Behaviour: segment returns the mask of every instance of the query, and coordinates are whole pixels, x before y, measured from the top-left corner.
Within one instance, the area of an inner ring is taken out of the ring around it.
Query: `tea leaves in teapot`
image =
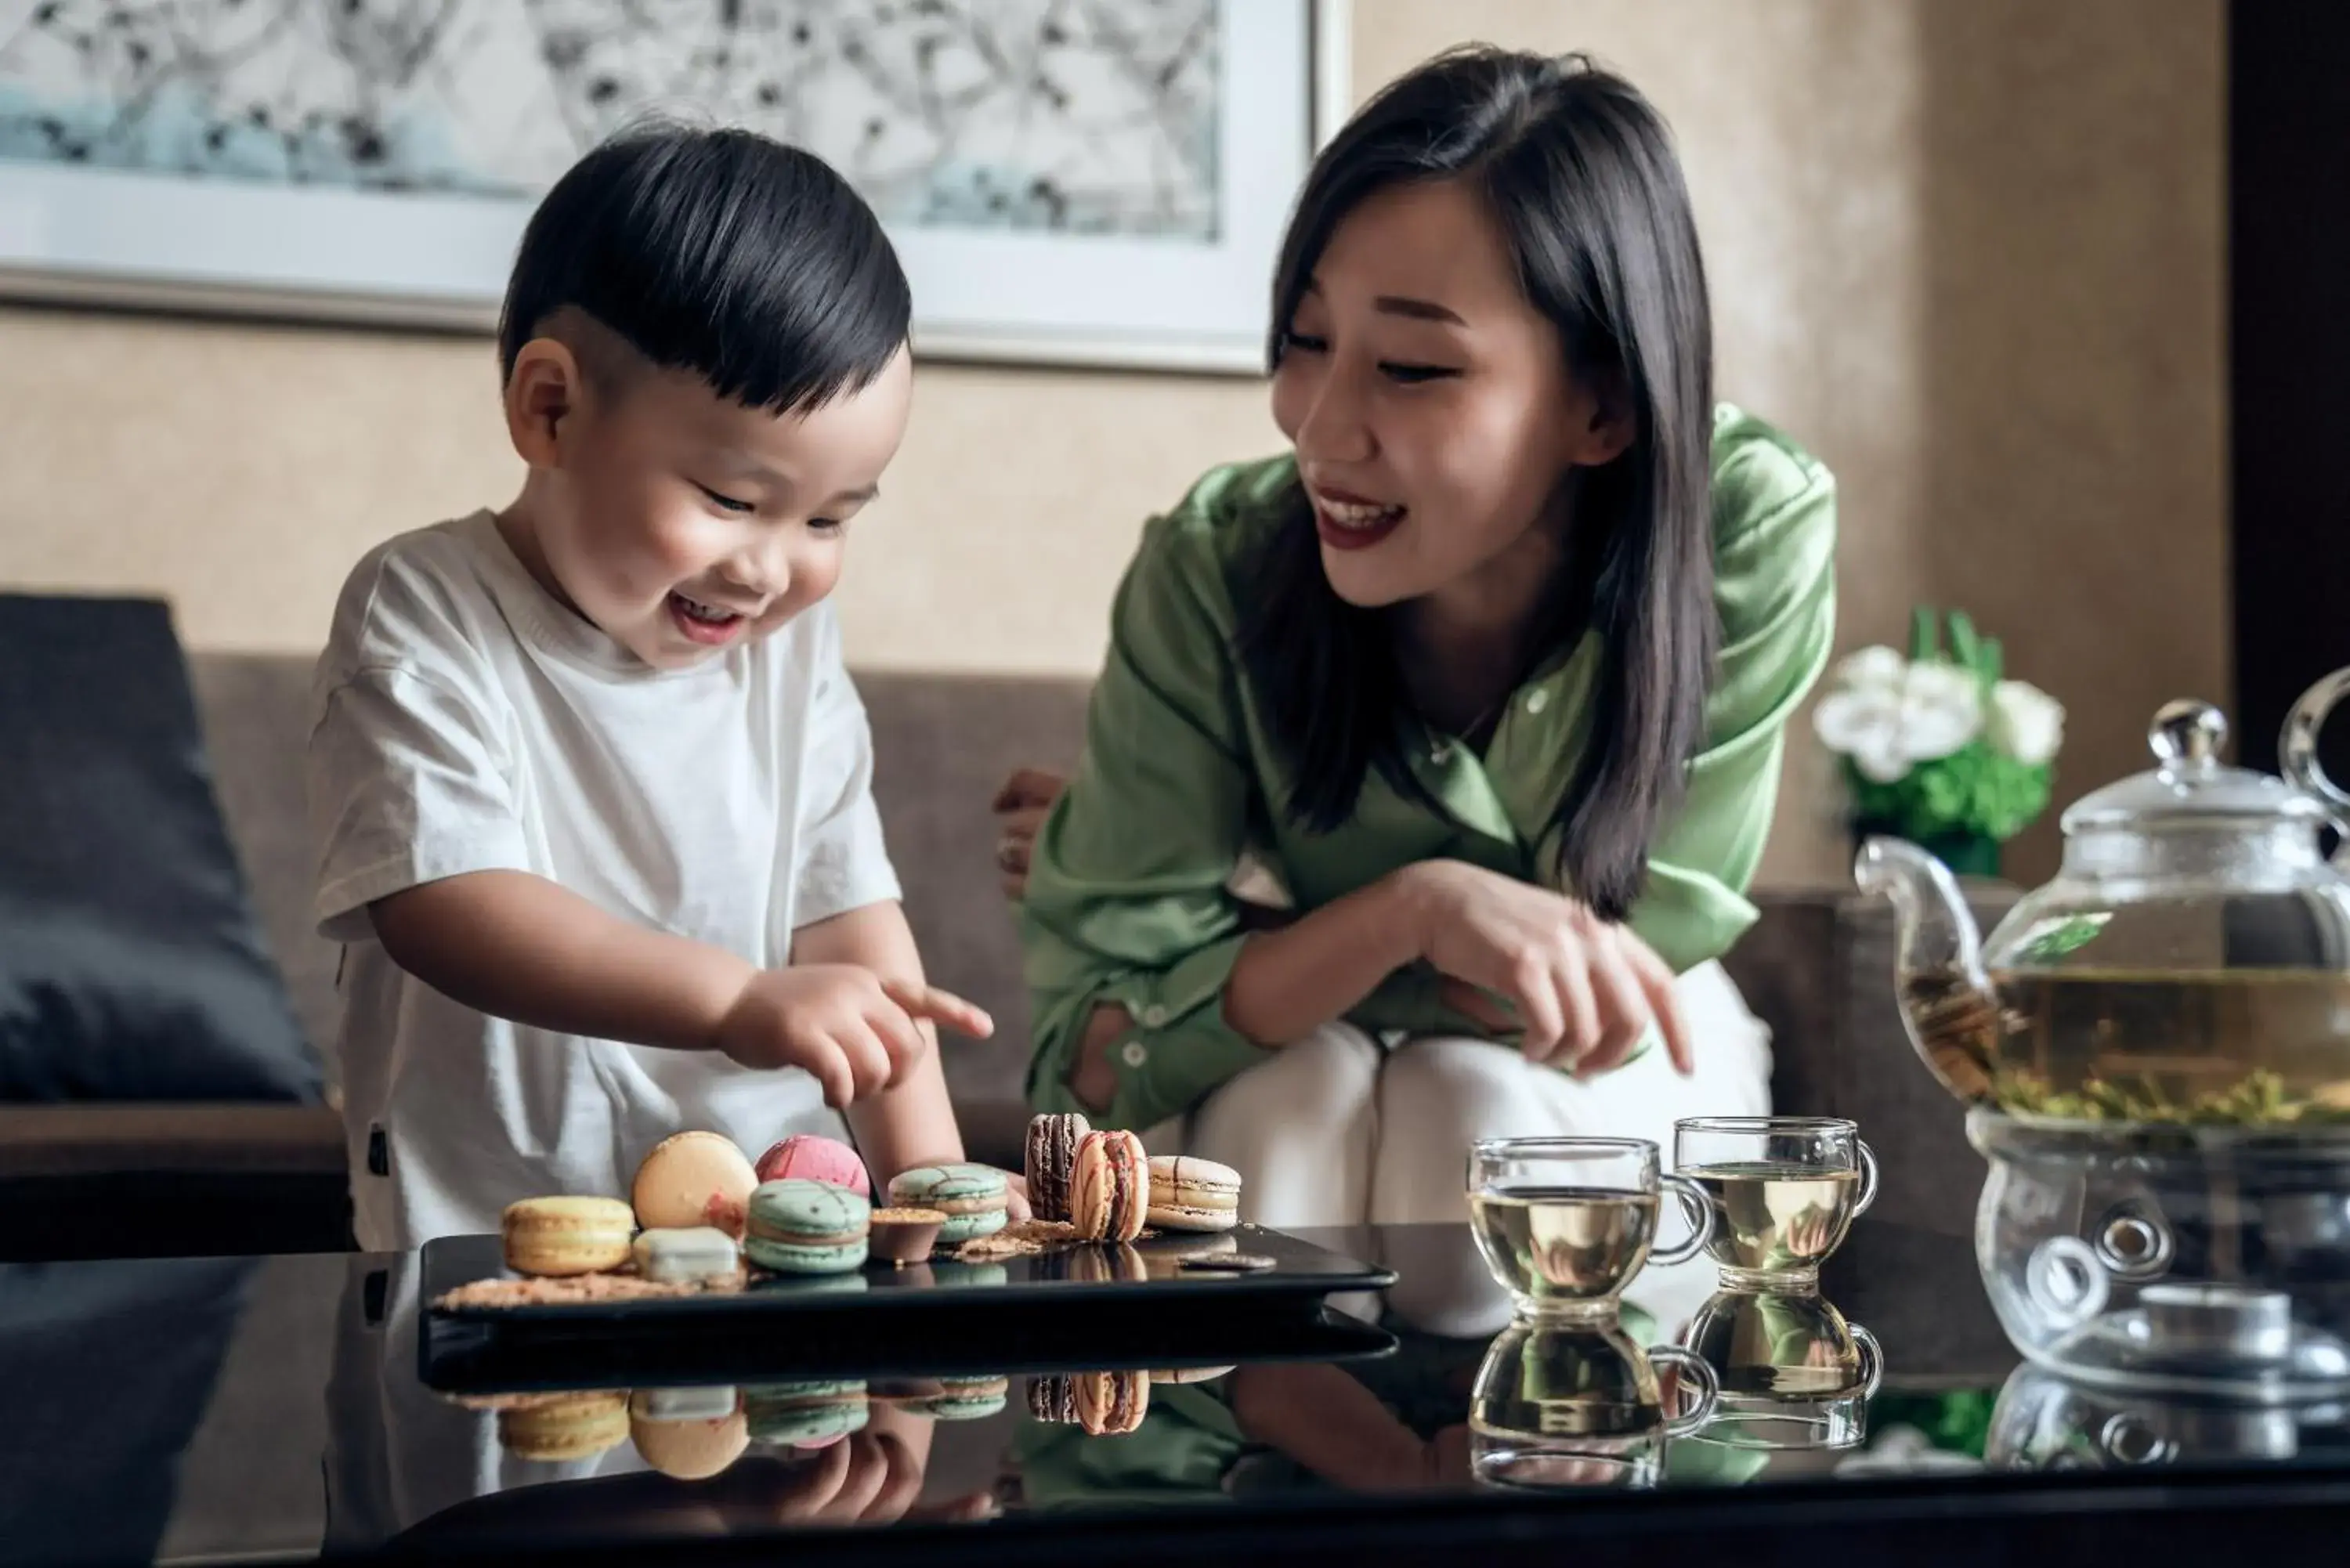
[[[1908,1017],[1938,1075],[1962,1098],[1987,1100],[2010,1112],[2085,1122],[2220,1127],[2350,1125],[2350,975],[2311,970],[2267,969],[2183,973],[2091,970],[2002,971],[1991,977],[1998,1000],[1953,973],[1904,976]]]
[[[1950,1093],[1968,1102],[1993,1097],[1993,1078],[2000,1062],[2001,1020],[1994,1000],[1957,971],[1938,969],[1903,974],[1899,980],[1902,1011],[1932,1071]]]

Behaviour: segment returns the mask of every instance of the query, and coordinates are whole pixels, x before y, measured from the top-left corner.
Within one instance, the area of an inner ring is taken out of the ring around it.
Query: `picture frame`
[[[1282,231],[1313,154],[1351,108],[1347,0],[1206,0],[1218,29],[1211,220],[1191,236],[959,225],[884,218],[914,288],[916,352],[924,358],[1235,374],[1263,373],[1271,275]],[[492,331],[513,253],[538,193],[366,189],[359,184],[230,178],[8,156],[0,146],[0,300],[405,329]]]

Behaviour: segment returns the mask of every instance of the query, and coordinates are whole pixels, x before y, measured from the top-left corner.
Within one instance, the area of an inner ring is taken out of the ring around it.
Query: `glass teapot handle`
[[[2297,788],[2324,800],[2334,809],[2337,826],[2350,838],[2350,793],[2329,778],[2322,770],[2317,754],[2319,732],[2331,711],[2350,691],[2350,667],[2320,680],[2302,695],[2287,717],[2279,742],[2282,774]]]

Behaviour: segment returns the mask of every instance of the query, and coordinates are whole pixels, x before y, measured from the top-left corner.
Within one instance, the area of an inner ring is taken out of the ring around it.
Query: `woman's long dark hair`
[[[1686,764],[1699,743],[1717,638],[1710,524],[1711,315],[1695,225],[1667,125],[1635,88],[1587,61],[1475,47],[1445,54],[1395,82],[1362,109],[1315,161],[1288,230],[1275,277],[1270,362],[1278,367],[1286,331],[1332,233],[1364,199],[1398,182],[1458,179],[1481,192],[1509,241],[1528,299],[1556,325],[1571,374],[1627,409],[1636,431],[1627,451],[1607,465],[1577,471],[1567,576],[1538,641],[1546,655],[1592,628],[1603,650],[1587,748],[1555,807],[1561,886],[1606,919],[1621,920],[1644,886],[1649,842],[1680,795]],[[1350,816],[1371,768],[1409,796],[1427,798],[1407,761],[1397,714],[1406,699],[1385,614],[1347,605],[1328,584],[1303,487],[1242,599],[1242,656],[1277,741],[1288,748],[1298,784],[1281,809],[1314,830],[1329,831]]]

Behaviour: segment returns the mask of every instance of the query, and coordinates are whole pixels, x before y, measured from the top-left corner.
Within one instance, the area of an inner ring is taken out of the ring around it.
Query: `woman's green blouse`
[[[1243,860],[1270,876],[1299,911],[1309,911],[1417,860],[1456,857],[1530,882],[1556,863],[1552,812],[1586,745],[1599,642],[1589,634],[1513,692],[1482,755],[1401,713],[1411,766],[1436,805],[1401,794],[1373,770],[1351,819],[1325,834],[1289,822],[1270,804],[1287,798],[1287,763],[1236,649],[1248,571],[1295,490],[1295,459],[1284,457],[1211,470],[1173,511],[1150,522],[1115,599],[1108,657],[1091,700],[1085,754],[1037,837],[1021,913],[1025,977],[1035,1006],[1029,1096],[1040,1109],[1076,1109],[1064,1082],[1094,1004],[1118,1003],[1136,1023],[1111,1048],[1119,1086],[1099,1125],[1142,1128],[1180,1112],[1263,1054],[1225,1022],[1222,994],[1246,933],[1233,877]],[[1762,421],[1727,405],[1716,410],[1711,451],[1715,603],[1722,625],[1701,750],[1690,765],[1684,803],[1659,833],[1630,926],[1679,971],[1723,953],[1757,916],[1745,896],[1773,817],[1785,722],[1828,661],[1834,622],[1835,484],[1825,468]],[[1434,973],[1419,965],[1399,971],[1347,1016],[1372,1032],[1488,1033],[1440,1003]]]

